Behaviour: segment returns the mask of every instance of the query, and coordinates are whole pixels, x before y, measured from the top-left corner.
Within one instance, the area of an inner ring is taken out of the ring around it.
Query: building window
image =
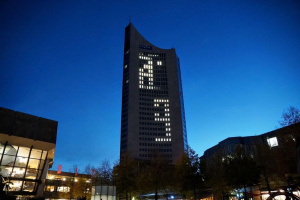
[[[70,192],[70,187],[63,186],[59,186],[58,188],[57,186],[57,192],[66,192],[64,193]]]
[[[277,137],[271,137],[273,138],[268,138],[267,140],[270,147],[274,147],[278,146],[278,142]]]
[[[40,179],[41,174],[43,170],[44,164],[46,159],[47,151],[44,151],[36,149],[29,149],[31,148],[7,144],[0,144],[0,158],[2,157],[0,165],[0,174],[5,177],[16,179],[12,181],[13,185],[10,185],[10,191],[22,191],[33,192],[36,184],[36,181]]]
[[[54,192],[55,187],[53,186],[46,186],[45,189],[45,191],[50,192]]]

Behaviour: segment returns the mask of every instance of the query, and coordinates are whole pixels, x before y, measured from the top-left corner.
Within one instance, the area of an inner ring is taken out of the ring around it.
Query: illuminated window
[[[14,167],[14,169],[11,175],[11,177],[19,178],[23,178],[25,173],[25,169],[24,168],[20,168]]]
[[[44,166],[45,160],[47,155],[47,151],[43,151],[38,149],[31,149],[27,147],[16,146],[7,144],[6,147],[0,143],[0,156],[2,157],[0,165],[0,174],[10,177],[16,179],[11,181],[13,183],[10,187],[9,191],[20,191],[33,192],[34,190],[36,181],[34,180],[40,179],[41,173]],[[27,179],[31,179],[33,181],[24,181],[23,178]],[[21,178],[22,180],[16,180]],[[3,152],[4,148],[6,150]]]
[[[25,178],[28,179],[36,179],[38,171],[39,170],[33,169],[27,169]]]
[[[4,155],[3,158],[1,165],[13,166],[15,158],[15,156]]]
[[[2,154],[4,149],[4,144],[3,146],[0,142],[0,154]]]
[[[19,147],[18,156],[27,157],[28,157],[30,149],[30,148],[23,147]]]
[[[34,159],[30,159],[28,165],[29,168],[32,168],[37,169],[39,165],[39,161],[41,160]]]
[[[16,155],[17,150],[18,146],[7,145],[4,153],[8,155]]]
[[[29,192],[33,192],[35,186],[35,182],[24,181],[22,190],[25,191]]]
[[[12,182],[11,188],[9,188],[9,191],[20,191],[21,190],[22,182],[23,181],[18,181],[13,180],[9,181]]]
[[[268,138],[267,140],[270,147],[273,147],[278,146],[278,142],[277,137],[271,137],[273,138]]]
[[[68,192],[67,189],[67,187],[66,187],[61,186],[57,187],[57,192]]]
[[[32,149],[30,158],[33,158],[40,159],[41,157],[42,150]]]

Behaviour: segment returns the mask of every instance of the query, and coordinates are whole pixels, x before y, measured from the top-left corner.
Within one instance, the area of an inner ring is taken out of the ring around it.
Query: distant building
[[[121,154],[127,152],[134,158],[138,160],[151,160],[155,152],[159,152],[173,163],[182,155],[187,145],[187,136],[183,95],[180,66],[179,60],[174,48],[168,49],[161,49],[148,42],[134,27],[131,22],[125,29],[124,62],[123,61],[122,105],[121,128],[121,141],[120,150]]]
[[[67,172],[62,172],[49,170],[48,173],[47,178],[45,181],[44,194],[45,200],[69,200],[71,199],[76,200],[84,197],[88,200],[116,200],[116,188],[113,184],[108,184],[100,178],[91,175],[85,174],[79,174]]]
[[[67,172],[61,172],[49,170],[48,173],[47,178],[45,181],[44,193],[43,196],[44,196],[46,200],[53,200],[57,199],[62,200],[77,199],[78,197],[83,198],[81,197],[86,197],[86,200],[91,199],[92,185],[92,177],[91,175],[83,174],[79,174]]]
[[[8,192],[11,195],[19,196],[20,198],[31,197],[37,197],[42,196],[44,186],[43,181],[46,177],[49,167],[51,167],[53,162],[56,142],[57,128],[58,122],[51,120],[23,113],[3,108],[0,107],[0,174],[4,177],[8,178],[12,183]]]
[[[273,191],[281,191],[289,186],[295,190],[300,183],[300,177],[297,173],[297,167],[299,172],[300,163],[299,150],[300,122],[292,125],[259,135],[246,137],[230,137],[220,142],[216,145],[206,150],[201,158],[201,162],[205,161],[208,168],[219,163],[225,158],[233,155],[237,147],[242,147],[246,155],[250,155],[261,167],[269,166],[264,169],[264,173],[271,177],[277,177],[278,179],[268,180],[273,183],[270,189]],[[254,197],[254,199],[266,199],[268,196],[268,188],[251,188],[256,190],[251,192],[259,195]],[[298,191],[293,194],[299,196]]]
[[[235,150],[238,145],[242,146],[245,151],[247,155],[253,155],[256,147],[259,144],[268,146],[271,148],[279,149],[292,148],[296,149],[296,141],[297,135],[299,138],[300,132],[300,123],[292,125],[268,132],[260,135],[244,137],[230,137],[220,142],[216,145],[206,150],[201,158],[202,160],[204,159],[208,160],[218,153],[220,152],[224,155],[229,155],[233,154]],[[284,141],[289,134],[292,134],[294,138],[292,145],[287,147]],[[296,154],[294,158],[296,160],[298,156]]]

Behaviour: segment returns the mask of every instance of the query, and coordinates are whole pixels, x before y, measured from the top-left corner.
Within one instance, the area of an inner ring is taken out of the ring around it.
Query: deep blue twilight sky
[[[95,0],[1,0],[0,8],[0,106],[14,110],[58,121],[57,145],[53,169],[57,170],[57,165],[62,164],[62,171],[67,171],[76,163],[82,173],[88,163],[98,167],[103,159],[107,159],[113,164],[119,156],[122,68],[123,58],[124,28],[128,25],[130,14],[132,23],[146,39],[156,46],[163,48],[175,47],[177,53],[180,58],[182,74],[189,145],[200,155],[207,149],[228,137],[258,135],[278,128],[278,122],[284,109],[293,106],[300,108],[300,1],[296,0],[162,0],[159,1],[134,0],[103,1]]]

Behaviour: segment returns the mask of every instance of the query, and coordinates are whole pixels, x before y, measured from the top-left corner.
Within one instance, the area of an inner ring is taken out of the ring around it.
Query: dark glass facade
[[[164,157],[170,160],[170,162],[175,162],[182,154],[187,146],[187,138],[185,116],[182,86],[179,58],[177,56],[174,48],[170,49],[162,49],[155,46],[142,37],[131,23],[125,29],[124,59],[123,66],[122,108],[121,127],[121,153],[128,152],[133,158],[141,160],[150,160],[156,151],[160,152]]]

